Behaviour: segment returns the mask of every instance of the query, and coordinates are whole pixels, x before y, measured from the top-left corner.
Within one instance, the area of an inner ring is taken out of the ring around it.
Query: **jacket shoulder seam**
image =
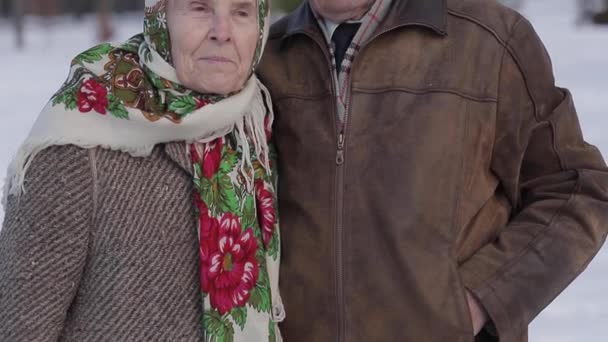
[[[509,33],[506,39],[493,28],[488,24],[477,18],[466,13],[453,9],[449,8],[447,11],[449,15],[451,15],[455,17],[460,18],[475,24],[491,34],[501,45],[506,46],[509,38],[511,36],[514,29],[521,21],[524,18],[519,14],[519,19],[513,24]]]
[[[543,121],[539,119],[538,106],[537,101],[530,87],[529,78],[527,73],[522,66],[523,64],[521,60],[518,56],[515,49],[511,44],[514,35],[517,29],[522,22],[524,22],[524,18],[522,17],[518,21],[513,27],[509,40],[507,42],[505,47],[507,51],[516,64],[518,69],[521,74],[526,87],[526,90],[531,101],[534,109],[534,117],[537,123]]]

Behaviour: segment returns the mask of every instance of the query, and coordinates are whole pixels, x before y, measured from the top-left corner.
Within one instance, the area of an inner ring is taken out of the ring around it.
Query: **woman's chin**
[[[244,87],[245,81],[241,81],[236,79],[232,75],[228,76],[224,74],[219,74],[217,75],[208,75],[204,78],[205,82],[198,85],[197,89],[193,89],[200,93],[207,94],[228,95],[236,92],[240,90]]]
[[[226,74],[208,74],[205,76],[196,76],[199,74],[193,73],[185,77],[179,77],[178,73],[178,79],[183,86],[201,94],[228,95],[242,89],[245,82],[240,82],[235,79],[234,76],[226,76]]]
[[[200,93],[205,94],[225,95],[229,95],[236,92],[242,88],[243,87],[237,87],[231,84],[217,84],[211,85],[207,84],[206,86],[197,87],[200,89],[193,89]]]

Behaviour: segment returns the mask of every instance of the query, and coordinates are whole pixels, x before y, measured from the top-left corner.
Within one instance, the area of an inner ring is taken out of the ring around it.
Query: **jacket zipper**
[[[347,133],[350,110],[352,91],[350,83],[351,81],[351,74],[349,74],[345,81],[347,87],[349,87],[342,122],[337,118],[335,119],[338,124],[336,128],[337,132],[337,140],[336,163],[337,167],[336,176],[336,235],[335,239],[336,251],[336,283],[337,295],[338,323],[337,342],[344,342],[345,329],[344,288],[343,238],[344,234],[344,226],[343,222],[344,210],[344,177],[346,157],[345,154]],[[361,45],[361,51],[372,41],[384,34],[397,28],[391,28],[374,35]],[[332,81],[332,90],[334,101],[334,113],[337,103],[335,89],[336,85],[333,75],[333,71],[330,66],[330,72]],[[357,60],[354,60],[351,70],[354,72]],[[324,53],[330,65],[329,57]],[[333,117],[337,117],[336,112]]]
[[[335,239],[336,286],[337,312],[337,321],[338,325],[337,338],[337,342],[344,342],[345,323],[344,302],[344,276],[343,253],[343,238],[344,190],[344,174],[346,137],[351,99],[351,88],[349,92],[342,122],[337,117],[336,109],[337,103],[335,88],[336,86],[332,68],[330,57],[325,50],[324,45],[313,36],[305,32],[301,32],[309,37],[321,48],[330,72],[331,80],[331,92],[333,99],[333,109],[334,122],[336,122],[337,143],[336,156],[336,183],[335,194],[336,198]],[[402,25],[379,32],[363,43],[360,50],[363,50],[370,42],[387,33],[394,30],[408,25]],[[350,88],[351,75],[349,73],[346,83]],[[351,70],[355,70],[357,59],[353,63]],[[422,25],[431,28],[433,28],[427,25]]]
[[[337,336],[337,342],[343,342],[345,326],[344,318],[343,275],[343,254],[342,250],[343,246],[342,239],[343,193],[343,176],[344,172],[343,167],[345,160],[345,136],[344,131],[346,119],[346,111],[345,113],[344,122],[340,122],[336,110],[337,102],[335,89],[336,85],[331,66],[332,64],[329,54],[325,50],[325,45],[320,42],[313,36],[305,32],[302,32],[313,40],[321,50],[326,60],[331,81],[332,108],[333,115],[337,137],[336,157],[335,161],[337,166],[335,191],[336,205],[335,230],[334,240],[335,246],[335,259],[336,275],[335,279],[336,293],[336,306],[337,308],[336,319],[338,327]]]
[[[343,253],[343,222],[344,200],[344,186],[343,182],[344,174],[345,152],[345,120],[341,125],[338,137],[336,160],[337,169],[336,172],[336,222],[335,240],[336,254],[336,285],[337,295],[338,325],[337,342],[344,342],[345,321],[344,304],[344,276]]]
[[[336,285],[336,299],[337,313],[336,318],[338,327],[337,332],[337,342],[344,342],[345,323],[344,304],[344,281],[343,252],[343,209],[344,205],[343,186],[345,155],[345,133],[347,113],[346,111],[342,122],[340,122],[336,111],[337,101],[336,86],[333,74],[332,63],[329,56],[321,43],[315,38],[309,35],[317,44],[321,49],[326,59],[331,79],[332,108],[337,136],[336,153],[336,181],[335,190],[336,206],[335,229],[334,241],[335,247],[335,259],[336,275],[335,279]]]
[[[326,54],[327,64],[328,62],[331,77],[333,104],[332,108],[337,136],[336,155],[336,175],[335,194],[336,202],[335,235],[334,240],[335,246],[336,281],[337,321],[338,328],[337,335],[337,342],[344,342],[345,323],[344,302],[344,277],[343,254],[343,225],[344,191],[343,186],[345,155],[345,133],[347,112],[345,110],[343,121],[339,120],[336,110],[337,103],[336,82],[333,74],[334,70],[331,67],[331,62],[330,57]]]

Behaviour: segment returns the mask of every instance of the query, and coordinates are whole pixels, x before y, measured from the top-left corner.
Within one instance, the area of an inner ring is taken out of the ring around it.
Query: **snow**
[[[76,54],[95,44],[95,20],[91,16],[77,23],[66,17],[55,20],[48,29],[42,21],[28,17],[26,37],[27,47],[24,51],[15,51],[12,28],[7,21],[0,21],[0,60],[0,99],[3,109],[0,113],[0,186],[3,181],[3,174],[13,153],[26,135],[38,112],[66,77],[70,59]],[[532,21],[553,59],[558,84],[571,90],[578,108],[581,124],[587,141],[597,146],[608,156],[608,135],[602,134],[608,122],[608,27],[597,27],[589,24],[575,25],[577,12],[574,0],[535,0],[526,2],[521,12]],[[608,341],[608,332],[604,324],[608,323],[608,247],[605,247],[590,265],[587,271],[536,319],[530,326],[530,342],[555,342]],[[117,40],[123,40],[140,31],[141,23],[138,15],[116,17]],[[0,208],[0,223],[4,213]]]

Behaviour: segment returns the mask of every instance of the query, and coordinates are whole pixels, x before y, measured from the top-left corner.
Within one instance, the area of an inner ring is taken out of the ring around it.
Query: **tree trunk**
[[[593,18],[593,22],[597,24],[608,24],[608,0],[606,0],[603,8],[599,13],[595,14]]]
[[[98,17],[99,27],[98,36],[99,40],[103,41],[107,41],[113,38],[114,32],[111,22],[111,15],[113,7],[113,0],[97,0],[98,2],[97,9],[98,13]]]
[[[22,49],[24,46],[24,0],[12,0],[12,6],[13,18],[15,27],[16,39],[16,45],[18,49]]]

